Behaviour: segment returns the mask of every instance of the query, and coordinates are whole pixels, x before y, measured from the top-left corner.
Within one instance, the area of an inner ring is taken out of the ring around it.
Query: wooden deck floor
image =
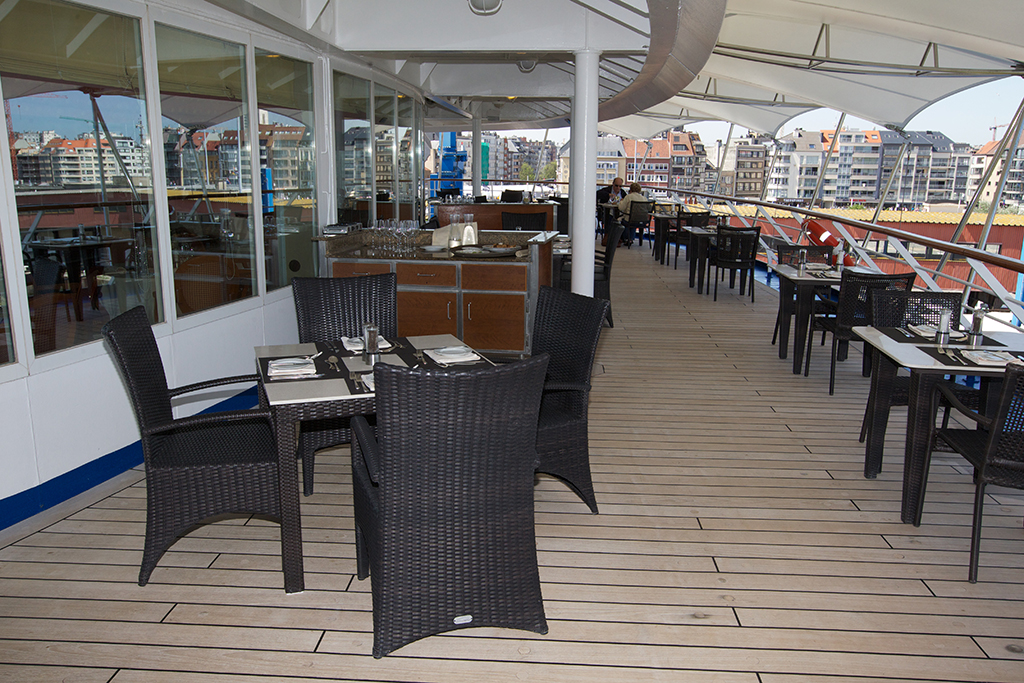
[[[602,336],[591,408],[592,460],[601,515],[594,516],[559,482],[545,478],[536,489],[539,559],[550,632],[546,635],[478,628],[419,641],[382,660],[372,659],[369,582],[356,581],[347,451],[318,459],[317,495],[302,500],[307,591],[294,595],[283,594],[277,526],[256,520],[232,520],[205,526],[174,545],[143,589],[135,585],[143,537],[145,491],[136,472],[0,535],[0,681],[249,683],[253,681],[492,681],[792,683],[910,681],[1024,682],[1024,499],[1019,492],[990,490],[979,584],[965,582],[973,487],[967,469],[947,454],[933,464],[923,525],[918,529],[899,523],[903,409],[894,410],[883,474],[874,482],[862,478],[863,450],[857,439],[867,387],[856,352],[842,365],[836,396],[827,395],[827,351],[816,346],[811,377],[795,376],[770,343],[777,298],[760,286],[755,305],[726,290],[717,303],[688,289],[684,271],[655,266],[646,247],[618,255],[612,293],[616,326]]]

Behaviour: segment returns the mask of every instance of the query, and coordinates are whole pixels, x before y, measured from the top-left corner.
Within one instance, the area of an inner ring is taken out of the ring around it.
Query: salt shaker
[[[972,325],[968,340],[971,346],[975,346],[980,345],[983,340],[982,328],[984,319],[989,309],[987,304],[983,302],[977,302],[974,307],[972,317]]]
[[[367,323],[363,325],[363,343],[364,353],[372,355],[379,353],[379,329],[377,325],[373,323]]]
[[[807,249],[800,249],[798,253],[798,272],[800,276],[804,276],[806,271],[807,257]]]
[[[951,311],[945,310],[940,313],[940,319],[935,338],[936,342],[940,345],[944,345],[948,343],[949,339],[951,316]]]

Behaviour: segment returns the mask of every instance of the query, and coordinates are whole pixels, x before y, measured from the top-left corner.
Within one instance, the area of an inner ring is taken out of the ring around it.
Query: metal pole
[[[717,194],[718,189],[724,165],[732,135],[734,124],[730,123],[727,135],[725,146],[723,149],[721,157],[717,160],[718,164],[718,171],[713,189],[711,194]]]
[[[767,170],[764,176],[760,198],[761,201],[765,201],[765,197],[768,187],[768,182],[772,173],[781,149],[781,146],[778,140],[773,140],[774,144],[774,149],[771,161]]]
[[[884,190],[880,195],[871,223],[877,223],[881,212],[883,209],[885,198],[888,196],[893,180],[896,176],[896,171],[902,161],[906,152],[909,147],[909,137],[901,146],[899,153],[891,171]],[[902,131],[898,131],[901,136],[908,137]],[[882,158],[884,164],[884,148]]]
[[[991,201],[989,211],[986,222],[978,241],[977,248],[984,250],[999,203],[1008,178],[1014,155],[1020,141],[1024,116],[1018,116],[1013,132],[1012,143],[1006,146],[1006,159],[1003,165],[994,195]],[[997,163],[998,159],[993,159],[993,166]],[[1006,138],[1011,137],[1008,129]]]
[[[575,52],[575,78],[571,125],[571,133],[573,144],[570,180],[577,207],[572,216],[572,260],[571,289],[575,293],[593,297],[594,289],[595,223],[593,210],[581,210],[585,206],[593,206],[596,181],[599,74],[600,52],[588,49]]]
[[[988,182],[993,174],[999,159],[1005,151],[1011,135],[1010,131],[1016,128],[1024,115],[1024,99],[1022,99],[1017,111],[1000,143],[993,155],[993,160],[985,172],[974,195],[968,203],[957,227],[949,241],[956,244],[966,227],[974,208],[980,199]],[[941,272],[949,259],[949,254],[945,252],[934,270]],[[1009,167],[1009,158],[1005,166]]]
[[[846,114],[842,111],[837,127],[825,158],[810,202],[809,207],[813,209],[815,204],[819,198],[821,189],[823,185],[828,165],[838,141],[845,119]]]
[[[482,122],[480,117],[479,106],[473,111],[472,126],[472,148],[473,152],[472,175],[472,191],[475,197],[482,194]]]

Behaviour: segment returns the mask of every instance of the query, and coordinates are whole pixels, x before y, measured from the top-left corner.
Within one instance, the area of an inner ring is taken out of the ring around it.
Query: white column
[[[482,195],[482,127],[479,111],[475,111],[472,120],[472,175],[473,195],[478,196]]]
[[[599,52],[587,49],[575,52],[575,86],[571,122],[572,154],[570,162],[570,184],[573,203],[571,234],[572,238],[572,261],[571,288],[573,292],[589,296],[594,293],[595,211],[597,144]]]

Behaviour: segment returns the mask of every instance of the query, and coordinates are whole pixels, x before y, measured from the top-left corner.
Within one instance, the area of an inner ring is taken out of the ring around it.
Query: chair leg
[[[715,275],[715,281],[714,296],[713,300],[717,302],[717,296],[719,277],[719,269],[716,264]]]
[[[809,370],[811,355],[811,351],[813,347],[813,340],[814,336],[813,331],[813,315],[810,324],[810,328],[808,332],[807,345],[805,356],[805,366],[804,373],[805,377],[809,376]]]
[[[833,334],[832,354],[831,355],[830,372],[829,395],[834,395],[836,360],[839,342],[836,334]]]
[[[971,583],[976,583],[977,579],[980,551],[980,547],[984,501],[984,496],[986,484],[980,481],[976,486],[970,554],[969,567],[969,574],[968,581]]]

